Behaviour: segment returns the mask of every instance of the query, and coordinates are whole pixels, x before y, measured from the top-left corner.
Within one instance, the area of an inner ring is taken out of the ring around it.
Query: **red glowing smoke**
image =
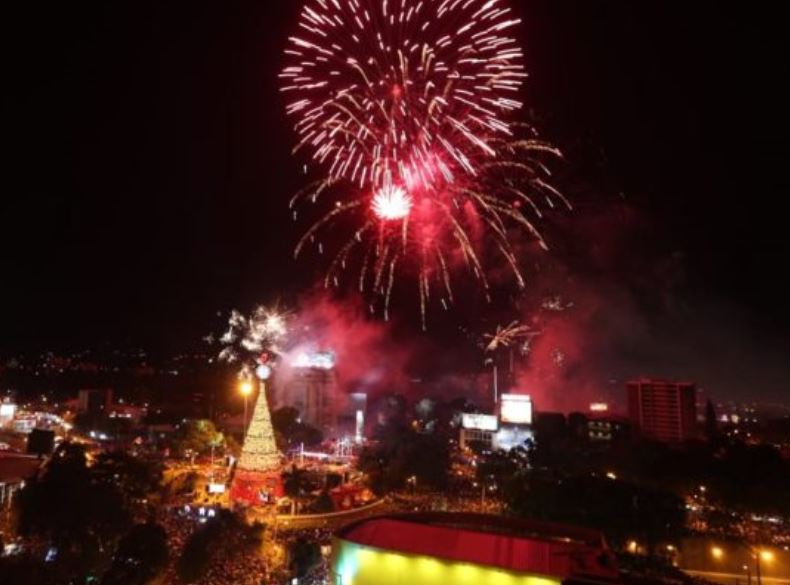
[[[284,381],[291,373],[289,365],[298,356],[305,353],[332,351],[335,357],[337,378],[340,390],[347,393],[364,392],[370,395],[400,391],[408,386],[408,363],[414,350],[415,344],[397,343],[393,338],[389,324],[369,317],[361,300],[335,300],[325,294],[313,293],[300,299],[296,315],[290,326],[292,341],[283,357],[279,378]]]

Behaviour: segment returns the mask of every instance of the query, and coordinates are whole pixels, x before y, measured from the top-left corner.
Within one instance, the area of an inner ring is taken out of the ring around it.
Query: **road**
[[[277,517],[277,526],[280,531],[311,529],[316,528],[335,530],[355,521],[385,513],[391,510],[391,506],[384,500],[379,501],[365,507],[347,511],[318,515],[306,515],[290,516],[282,515]]]
[[[687,574],[700,577],[710,581],[724,585],[748,585],[747,576],[744,574],[738,574],[711,572],[688,570],[684,570]],[[790,585],[790,575],[788,578],[766,577],[764,575],[761,579],[763,585]],[[757,585],[756,577],[752,575],[752,585]]]

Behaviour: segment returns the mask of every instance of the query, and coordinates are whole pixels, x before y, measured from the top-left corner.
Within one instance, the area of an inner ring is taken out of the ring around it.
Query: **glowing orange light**
[[[239,389],[240,393],[244,396],[249,396],[253,391],[253,387],[252,383],[248,381],[245,381],[240,384]]]
[[[775,557],[773,552],[769,550],[764,550],[760,552],[760,559],[764,562],[765,562],[769,563],[773,561]]]

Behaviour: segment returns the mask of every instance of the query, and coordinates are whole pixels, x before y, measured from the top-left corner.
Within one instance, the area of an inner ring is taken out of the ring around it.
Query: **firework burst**
[[[287,314],[260,306],[254,309],[248,317],[237,310],[232,311],[228,320],[227,326],[219,341],[222,347],[218,356],[220,360],[232,364],[236,363],[240,364],[239,376],[244,377],[251,377],[256,368],[260,365],[269,362],[272,357],[280,355],[282,351],[282,344],[285,340],[288,333],[287,322]]]
[[[401,220],[406,218],[410,213],[412,205],[412,201],[410,197],[403,188],[395,186],[387,185],[378,190],[373,200],[373,212],[380,220],[385,221]]]
[[[299,117],[295,127],[300,139],[297,148],[311,149],[314,160],[329,165],[328,175],[332,180],[347,179],[361,187],[378,188],[394,180],[408,188],[452,181],[459,172],[476,175],[475,159],[482,155],[492,157],[497,153],[487,137],[511,135],[503,116],[522,107],[516,96],[525,76],[522,50],[507,32],[520,22],[500,0],[308,0],[301,13],[299,34],[291,37],[287,52],[291,62],[281,73],[282,91],[295,97],[287,106],[288,113]]]
[[[423,320],[432,291],[438,291],[445,308],[454,301],[451,268],[465,264],[488,293],[489,283],[484,264],[487,249],[494,249],[504,257],[520,287],[526,285],[510,238],[513,230],[526,233],[548,248],[534,223],[545,204],[568,203],[550,184],[545,158],[560,155],[552,146],[539,140],[531,128],[513,122],[513,114],[523,106],[517,97],[525,76],[522,50],[510,32],[520,23],[503,0],[307,0],[301,14],[298,34],[292,36],[286,53],[289,61],[280,76],[299,140],[295,150],[307,150],[323,176],[291,201],[295,213],[299,202],[334,198],[334,204],[308,231],[296,247],[296,256],[311,242],[323,253],[322,237],[346,217],[351,216],[357,227],[335,254],[327,273],[326,285],[337,285],[344,269],[356,260],[360,290],[371,290],[381,298],[386,318],[396,276],[409,270],[416,277]]]

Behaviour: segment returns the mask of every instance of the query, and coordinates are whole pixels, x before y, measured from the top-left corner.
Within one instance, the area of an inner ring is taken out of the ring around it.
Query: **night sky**
[[[4,104],[7,152],[0,209],[0,240],[3,262],[0,284],[0,349],[7,351],[94,346],[101,343],[137,344],[168,352],[194,344],[213,325],[216,311],[279,298],[289,301],[316,282],[321,264],[293,261],[291,252],[302,227],[291,222],[286,201],[301,184],[300,161],[289,154],[294,141],[276,84],[286,38],[295,25],[298,2],[291,0],[161,2],[148,0],[87,1],[76,3],[17,3],[5,12]],[[730,395],[787,396],[790,347],[790,305],[783,279],[790,249],[784,198],[790,193],[790,143],[787,111],[790,64],[785,19],[770,5],[730,7],[717,1],[655,2],[576,0],[512,0],[521,16],[530,78],[524,96],[544,136],[561,145],[569,157],[560,175],[579,206],[558,232],[558,252],[579,278],[637,292],[639,311],[656,336],[688,348],[686,325],[696,328],[694,339],[732,340],[739,348],[708,355],[703,344],[679,359],[706,364],[695,372],[705,372],[725,355],[744,367],[729,369],[741,378],[727,389]],[[586,255],[599,242],[616,242],[603,263],[589,263]],[[649,332],[638,352],[650,352]]]

